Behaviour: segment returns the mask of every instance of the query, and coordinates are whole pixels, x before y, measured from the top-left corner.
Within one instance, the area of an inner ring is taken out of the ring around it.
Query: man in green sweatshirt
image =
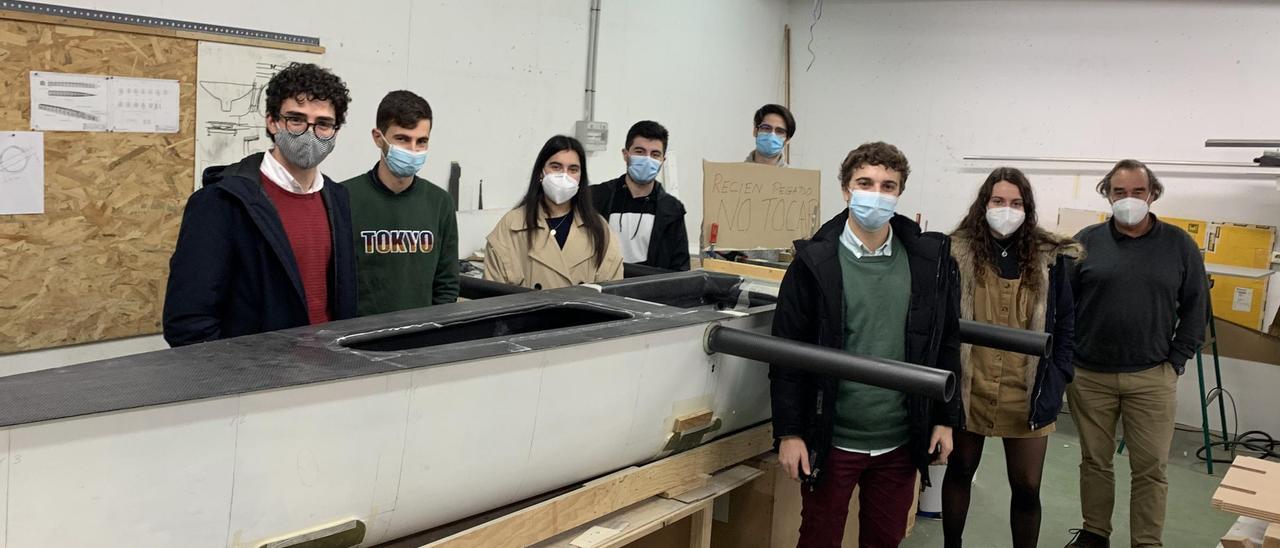
[[[432,111],[426,100],[412,92],[400,90],[387,93],[377,108],[376,127],[372,131],[373,142],[381,150],[381,157],[371,171],[343,182],[350,194],[352,225],[357,263],[357,314],[362,316],[455,302],[459,291],[457,221],[451,197],[443,189],[415,175],[425,163],[432,124]]]

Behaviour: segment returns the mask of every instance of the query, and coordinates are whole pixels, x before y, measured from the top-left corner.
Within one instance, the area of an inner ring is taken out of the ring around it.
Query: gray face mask
[[[314,130],[310,128],[302,134],[296,136],[282,128],[278,128],[274,136],[274,142],[286,159],[295,166],[302,169],[310,169],[318,165],[333,151],[336,141],[336,134],[333,138],[326,140],[321,140],[314,134]]]

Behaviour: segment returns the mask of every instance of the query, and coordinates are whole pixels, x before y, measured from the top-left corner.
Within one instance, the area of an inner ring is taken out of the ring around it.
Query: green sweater
[[[452,199],[446,191],[417,176],[410,187],[397,195],[376,179],[376,165],[374,170],[343,182],[350,194],[352,225],[357,263],[357,313],[361,316],[455,302],[459,293],[457,221]]]
[[[845,327],[844,349],[851,353],[901,361],[905,360],[905,330],[910,297],[911,274],[905,248],[894,238],[889,256],[856,258],[843,244],[838,245],[843,282]],[[848,381],[841,381],[838,388],[833,442],[836,447],[865,451],[894,448],[905,444],[909,439],[906,397],[900,392]]]

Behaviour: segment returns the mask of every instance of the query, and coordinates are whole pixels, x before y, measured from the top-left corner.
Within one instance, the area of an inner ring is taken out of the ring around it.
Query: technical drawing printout
[[[203,171],[211,166],[232,164],[253,153],[267,151],[273,146],[265,130],[265,92],[267,84],[273,76],[292,62],[318,63],[321,55],[315,54],[201,41],[198,49],[196,103],[196,163],[194,189],[200,189]]]
[[[111,123],[111,131],[122,132],[175,133],[179,131],[179,82],[175,80],[152,79],[121,77],[113,77],[109,80]]]
[[[56,73],[34,71],[30,73],[31,102],[30,109],[31,129],[42,131],[107,131],[109,127],[109,100],[108,77],[102,76]]]
[[[43,134],[39,132],[0,132],[0,197],[0,215],[21,214],[44,214],[44,163]]]
[[[179,84],[177,80],[154,79],[88,75],[32,71],[30,75],[31,97],[31,125],[33,130],[50,131],[92,131],[174,133],[178,132],[179,106]]]

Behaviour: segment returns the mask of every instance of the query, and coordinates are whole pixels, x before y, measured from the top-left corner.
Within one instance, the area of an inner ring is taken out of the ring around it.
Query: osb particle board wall
[[[191,40],[0,19],[0,130],[30,131],[29,72],[33,70],[73,73],[175,79],[181,83],[180,133],[172,134],[45,132],[45,215],[0,215],[0,354],[158,332],[168,268],[185,201],[190,192],[194,166],[194,100],[198,41]]]

